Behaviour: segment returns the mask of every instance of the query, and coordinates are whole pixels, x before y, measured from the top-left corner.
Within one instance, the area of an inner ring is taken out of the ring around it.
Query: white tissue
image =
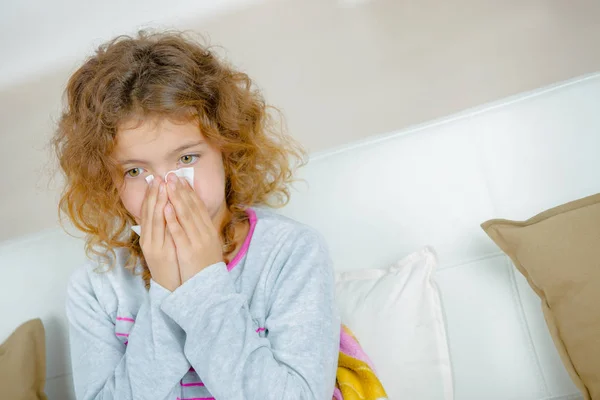
[[[176,170],[167,172],[167,173],[164,178],[165,182],[169,174],[174,173],[176,176],[185,178],[193,188],[194,184],[194,168],[192,167],[186,167],[188,168],[183,168]]]
[[[164,181],[166,182],[168,175],[172,173],[179,177],[185,178],[193,188],[194,186],[194,167],[186,167],[188,168],[183,168],[176,170],[169,171],[165,174]],[[141,235],[141,227],[138,225],[136,225],[131,227],[132,230],[139,235]],[[154,179],[154,175],[150,175],[145,178],[145,179],[149,185]]]

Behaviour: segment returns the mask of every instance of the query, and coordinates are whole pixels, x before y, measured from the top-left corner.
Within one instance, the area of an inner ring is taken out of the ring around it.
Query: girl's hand
[[[142,205],[142,218],[141,222],[142,228],[140,240],[140,245],[153,280],[171,292],[181,285],[181,282],[175,246],[174,242],[166,226],[166,222],[164,216],[164,212],[168,198],[165,183],[159,182],[156,178],[148,187],[144,201]]]
[[[182,283],[186,281],[205,268],[216,263],[223,261],[221,240],[219,234],[212,221],[204,203],[185,180],[171,173],[167,178],[168,182],[168,195],[170,203],[165,208],[165,215],[168,229],[174,240]]]

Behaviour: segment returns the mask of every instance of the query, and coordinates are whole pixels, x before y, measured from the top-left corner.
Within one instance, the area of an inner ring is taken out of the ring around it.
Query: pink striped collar
[[[255,211],[249,208],[246,211],[249,218],[249,224],[250,224],[248,233],[246,237],[242,246],[236,255],[230,262],[227,266],[228,271],[231,271],[240,261],[246,254],[248,250],[254,231],[257,221],[257,217]]]

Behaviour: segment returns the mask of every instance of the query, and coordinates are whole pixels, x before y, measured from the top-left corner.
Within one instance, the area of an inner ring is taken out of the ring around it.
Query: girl
[[[278,132],[258,91],[254,90],[250,78],[217,58],[210,50],[178,34],[140,34],[135,37],[120,37],[100,47],[70,78],[66,91],[66,105],[53,142],[67,183],[59,207],[86,236],[86,249],[92,261],[74,273],[68,287],[67,310],[75,391],[78,399],[331,399],[334,389],[341,324],[334,307],[333,271],[323,239],[310,228],[255,206],[282,205],[288,200],[294,160],[301,160],[302,152],[290,138]],[[170,171],[193,167],[193,186]],[[138,223],[141,227],[140,237],[129,228]]]

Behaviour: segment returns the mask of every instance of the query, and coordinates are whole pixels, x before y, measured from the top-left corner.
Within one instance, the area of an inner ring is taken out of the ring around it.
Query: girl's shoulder
[[[256,227],[249,254],[250,268],[243,268],[249,274],[255,273],[265,280],[265,293],[278,293],[284,296],[278,288],[282,288],[289,293],[297,293],[315,282],[319,282],[320,288],[330,288],[333,292],[334,280],[333,263],[324,238],[315,228],[270,210],[256,209]]]
[[[251,246],[266,258],[290,261],[293,262],[305,258],[308,254],[317,255],[324,260],[329,260],[329,250],[327,244],[323,235],[314,228],[310,226],[280,214],[268,209],[256,209],[255,212],[256,223]],[[270,253],[274,258],[269,257]]]
[[[280,241],[289,242],[297,242],[301,239],[302,243],[308,241],[325,245],[324,237],[314,228],[291,218],[277,213],[269,209],[263,208],[255,208],[250,215],[250,219],[255,218],[256,231],[254,235],[258,240],[263,239],[271,241],[276,238]]]

